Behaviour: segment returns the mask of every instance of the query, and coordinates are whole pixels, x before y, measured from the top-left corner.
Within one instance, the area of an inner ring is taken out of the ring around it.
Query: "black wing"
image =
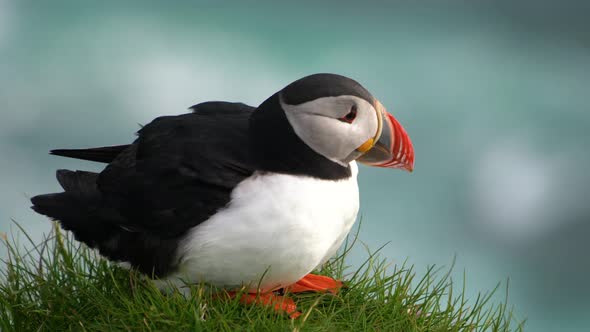
[[[204,221],[229,202],[229,196],[234,187],[254,171],[250,150],[248,124],[248,118],[254,108],[239,104],[214,102],[203,104],[202,111],[198,105],[193,107],[194,113],[177,116],[167,116],[158,118],[138,131],[139,137],[132,147],[121,154],[99,175],[98,187],[108,205],[116,208],[127,221],[125,227],[139,231],[156,232],[165,237],[174,237],[184,233],[188,229]],[[215,105],[220,105],[218,113],[215,109]]]
[[[63,193],[36,196],[32,200],[36,211],[58,220],[64,228],[72,231],[77,239],[99,249],[102,254],[110,259],[129,262],[143,272],[163,276],[175,267],[176,250],[179,239],[191,228],[203,222],[229,202],[231,192],[236,185],[254,172],[255,168],[251,157],[248,119],[254,108],[243,104],[218,102],[209,102],[193,106],[193,113],[157,118],[140,130],[136,141],[118,153],[112,162],[99,174],[87,172],[58,170],[58,180],[64,189]]]

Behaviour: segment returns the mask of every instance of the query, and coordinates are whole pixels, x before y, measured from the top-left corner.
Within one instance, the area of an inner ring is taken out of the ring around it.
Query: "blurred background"
[[[242,101],[255,106],[293,80],[315,72],[331,72],[350,76],[363,84],[399,119],[411,136],[416,150],[416,168],[414,174],[362,167],[360,178],[363,224],[360,237],[372,250],[390,241],[382,253],[396,264],[407,260],[422,272],[431,264],[449,266],[456,256],[455,274],[459,281],[466,272],[468,294],[472,296],[510,278],[510,303],[515,305],[517,318],[528,318],[527,331],[582,331],[590,326],[590,286],[587,279],[590,272],[590,172],[590,106],[590,2],[581,1],[490,1],[353,2],[294,2],[282,5],[258,2],[223,4],[213,1],[183,1],[158,5],[104,1],[90,5],[74,1],[0,1],[0,231],[9,232],[14,218],[36,239],[49,230],[49,222],[29,209],[28,196],[60,190],[53,176],[56,168],[99,170],[101,165],[48,156],[50,148],[89,147],[131,142],[138,127],[159,115],[184,113],[194,103],[210,100]],[[364,256],[355,252],[350,263],[359,265]]]

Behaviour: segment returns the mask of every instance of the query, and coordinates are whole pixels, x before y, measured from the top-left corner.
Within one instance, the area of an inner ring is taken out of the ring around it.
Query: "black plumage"
[[[315,74],[303,78],[293,82],[287,86],[282,91],[282,98],[287,104],[296,105],[304,103],[322,97],[334,97],[342,95],[352,95],[363,99],[373,104],[374,98],[369,91],[364,88],[361,84],[356,81],[344,76],[333,74]]]
[[[109,163],[113,161],[120,153],[127,149],[131,145],[127,144],[125,145],[109,146],[103,147],[83,149],[55,149],[50,151],[50,154],[60,156],[86,160],[99,162],[104,163]]]
[[[115,156],[117,149],[111,149],[112,155],[102,154],[103,161],[113,160],[100,174],[90,172],[59,170],[56,177],[66,192],[54,194],[40,195],[32,198],[34,210],[59,221],[64,229],[71,230],[77,239],[99,250],[101,254],[115,261],[127,261],[144,273],[163,276],[175,267],[174,258],[178,242],[188,229],[206,220],[229,201],[232,189],[255,170],[249,154],[249,143],[248,119],[254,108],[243,104],[215,102],[192,106],[193,113],[157,118],[139,131],[137,140]],[[90,155],[94,158],[96,149],[90,149],[92,154],[80,149],[78,155],[70,151],[69,156],[87,160]]]
[[[337,180],[351,176],[350,169],[333,162],[320,155],[304,144],[291,127],[279,103],[279,92],[270,97],[256,109],[242,103],[209,102],[191,106],[192,113],[157,118],[138,131],[138,137],[132,144],[88,149],[64,149],[51,151],[56,155],[108,163],[102,173],[62,170],[57,171],[57,178],[65,192],[32,197],[33,209],[60,222],[63,228],[72,231],[77,239],[98,250],[111,260],[125,261],[146,274],[162,277],[176,268],[177,245],[189,229],[205,221],[228,204],[232,190],[242,181],[256,172],[270,172],[308,176],[329,180]],[[326,92],[330,95],[347,92],[342,86],[341,76],[325,74],[314,77],[322,83],[318,87],[327,86],[326,79],[333,80],[338,87]],[[290,99],[304,100],[307,93],[296,86],[288,94]],[[356,82],[346,78],[349,85],[356,91]],[[314,90],[310,94],[315,96],[319,93]]]
[[[313,176],[322,179],[336,180],[351,177],[351,171],[349,167],[344,167],[316,153],[298,137],[289,123],[283,111],[277,112],[281,107],[279,101],[279,95],[275,94],[264,102],[250,118],[250,128],[252,135],[251,141],[255,147],[252,151],[255,160],[259,161],[259,169],[276,173]]]

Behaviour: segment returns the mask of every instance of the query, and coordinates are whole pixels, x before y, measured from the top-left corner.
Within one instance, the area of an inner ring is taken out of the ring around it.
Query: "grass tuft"
[[[328,294],[291,294],[302,314],[300,318],[293,320],[266,307],[241,304],[237,299],[230,300],[212,296],[207,285],[190,285],[190,296],[179,292],[164,294],[138,273],[125,270],[102,259],[93,251],[73,240],[70,234],[61,232],[57,226],[40,244],[35,244],[22,228],[8,239],[5,233],[2,240],[9,254],[0,267],[0,331],[107,331],[112,330],[145,331],[339,331],[522,331],[524,323],[516,321],[505,303],[491,304],[491,297],[501,286],[470,301],[465,298],[465,283],[458,288],[451,282],[450,273],[431,266],[419,280],[412,268],[404,265],[391,267],[376,253],[371,253],[361,267],[352,271],[345,263],[345,257],[356,241],[355,235],[346,244],[340,255],[325,265],[318,273],[345,280],[348,287],[336,296]],[[20,233],[27,239],[25,247],[18,243]]]

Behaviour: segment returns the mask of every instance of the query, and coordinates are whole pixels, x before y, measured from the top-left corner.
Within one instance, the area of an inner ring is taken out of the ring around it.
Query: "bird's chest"
[[[356,218],[359,207],[358,185],[356,180],[357,166],[353,165],[352,177],[342,180],[330,181],[298,176],[273,174],[263,174],[255,175],[239,184],[233,191],[230,203],[207,221],[194,228],[184,242],[183,255],[183,267],[200,276],[198,279],[226,286],[260,281],[261,276],[265,276],[263,288],[269,288],[294,282],[333,255],[349,232]]]

